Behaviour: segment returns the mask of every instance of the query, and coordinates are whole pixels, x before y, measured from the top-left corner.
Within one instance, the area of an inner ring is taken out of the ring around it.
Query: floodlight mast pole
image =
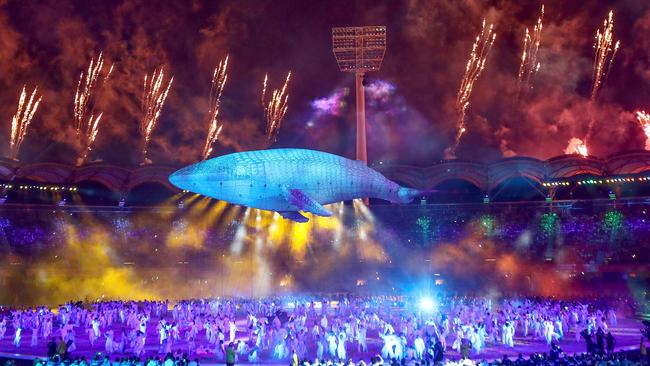
[[[379,70],[384,56],[386,45],[386,26],[364,26],[362,27],[340,27],[332,28],[332,40],[333,52],[341,72],[355,72],[356,116],[356,159],[367,165],[368,161],[367,152],[365,106],[364,79],[367,72]]]
[[[355,73],[356,95],[356,159],[367,165],[368,161],[367,154],[366,131],[365,102],[365,94],[364,81],[365,73],[358,71]]]
[[[356,159],[367,165],[368,161],[367,152],[365,106],[365,74],[370,71],[379,71],[383,59],[386,46],[386,26],[367,26],[363,27],[342,27],[332,28],[332,42],[333,52],[341,72],[355,72],[356,113]],[[364,204],[369,205],[369,199],[365,197]]]

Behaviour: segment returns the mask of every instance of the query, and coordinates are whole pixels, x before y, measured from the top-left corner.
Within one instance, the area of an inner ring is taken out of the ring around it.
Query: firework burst
[[[16,159],[21,145],[27,133],[27,129],[35,114],[42,99],[42,96],[37,97],[37,87],[35,87],[25,105],[26,98],[27,100],[26,86],[24,86],[19,99],[17,110],[12,119],[10,139],[10,156],[12,159]]]
[[[646,138],[645,146],[645,150],[650,150],[650,114],[649,114],[644,111],[637,111],[636,113],[637,119],[643,130],[645,134]]]
[[[541,35],[543,27],[544,5],[542,5],[539,16],[532,32],[530,32],[528,27],[526,27],[518,77],[517,99],[518,99],[522,90],[525,92],[533,86],[534,77],[540,68],[541,64],[538,60],[538,53],[541,42]]]
[[[288,95],[287,90],[291,75],[289,70],[282,88],[273,90],[271,93],[271,97],[267,103],[266,99],[268,75],[265,75],[262,91],[262,104],[266,121],[266,128],[267,142],[270,144],[276,140],[282,121],[288,109]]]
[[[140,122],[140,130],[143,136],[143,161],[147,162],[147,153],[151,135],[160,117],[161,112],[173,82],[173,75],[164,87],[164,68],[162,68],[155,70],[151,76],[145,73],[142,101],[143,116]]]
[[[590,139],[592,134],[595,121],[593,110],[597,100],[600,91],[606,82],[612,67],[616,55],[620,46],[620,41],[613,42],[613,31],[614,27],[613,16],[613,11],[610,11],[607,18],[603,21],[603,28],[596,30],[594,46],[594,62],[592,76],[592,87],[590,97],[590,117],[587,134],[585,138],[585,145]]]
[[[469,59],[468,59],[464,75],[460,85],[455,104],[458,114],[457,131],[453,147],[446,149],[445,154],[445,159],[450,159],[455,158],[455,153],[463,134],[466,132],[465,116],[468,107],[474,84],[477,81],[485,67],[486,61],[496,36],[493,30],[493,24],[486,26],[485,20],[483,20],[481,31],[473,44]]]
[[[112,73],[114,65],[109,66],[104,74],[104,58],[101,52],[96,60],[92,57],[86,72],[82,71],[79,77],[74,100],[74,120],[77,136],[80,141],[81,148],[77,163],[80,165],[84,163],[92,148],[97,135],[102,112],[95,116],[93,112],[95,105],[97,93],[110,77]]]
[[[572,138],[571,138],[567,147],[564,151],[565,154],[569,155],[574,154],[578,154],[584,156],[582,157],[587,157],[588,155],[588,150],[586,144],[581,139],[574,137]]]
[[[212,145],[218,138],[223,126],[218,119],[221,98],[227,79],[227,71],[229,56],[226,56],[225,60],[220,61],[214,71],[211,83],[211,88],[209,98],[209,108],[208,112],[209,124],[208,133],[205,142],[202,154],[203,161],[204,160],[208,159],[212,151]]]

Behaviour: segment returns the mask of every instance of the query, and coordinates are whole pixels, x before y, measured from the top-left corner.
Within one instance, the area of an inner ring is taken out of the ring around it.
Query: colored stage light
[[[429,297],[425,297],[420,299],[419,303],[419,307],[421,311],[427,312],[431,312],[433,311],[435,307],[435,303],[433,299]]]

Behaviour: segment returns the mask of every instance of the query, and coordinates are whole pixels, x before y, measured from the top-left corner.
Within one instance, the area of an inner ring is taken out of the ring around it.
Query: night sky
[[[645,136],[633,114],[637,109],[650,109],[650,0],[595,1],[547,1],[540,51],[541,66],[532,91],[515,102],[517,78],[524,28],[534,26],[541,3],[536,1],[431,0],[427,1],[214,1],[90,1],[82,0],[0,1],[0,154],[7,156],[10,123],[22,85],[38,86],[44,97],[18,157],[23,162],[48,161],[74,163],[76,147],[72,113],[76,80],[93,55],[103,51],[106,59],[115,63],[114,76],[102,91],[95,109],[105,114],[91,159],[132,167],[139,162],[142,143],[138,127],[143,75],[164,64],[175,80],[153,136],[149,154],[154,163],[180,165],[199,160],[207,128],[206,116],[211,72],[220,59],[230,54],[229,78],[222,101],[223,132],[213,155],[266,147],[260,93],[264,73],[268,72],[272,88],[280,86],[288,70],[293,72],[289,90],[289,109],[274,147],[303,147],[332,152],[350,157],[354,155],[354,96],[352,75],[340,73],[331,50],[331,28],[337,26],[387,25],[388,47],[381,71],[369,75],[368,116],[369,161],[389,161],[427,166],[441,159],[444,149],[453,144],[457,117],[454,102],[471,47],[484,17],[495,24],[497,37],[483,74],[476,83],[467,115],[468,130],[457,151],[458,159],[489,162],[505,156],[520,155],[544,159],[562,154],[571,137],[584,137],[587,131],[593,60],[593,37],[610,10],[614,11],[614,39],[621,39],[621,47],[594,109],[595,133],[589,144],[590,154],[602,157],[622,151],[644,149]],[[318,109],[328,97],[340,97],[334,108]]]

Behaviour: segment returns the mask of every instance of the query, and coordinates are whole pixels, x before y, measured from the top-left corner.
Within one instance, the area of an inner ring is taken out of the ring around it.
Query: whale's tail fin
[[[408,203],[414,200],[415,198],[423,196],[431,192],[432,191],[426,190],[422,190],[411,188],[404,187],[400,187],[397,195],[398,199],[393,203]]]

